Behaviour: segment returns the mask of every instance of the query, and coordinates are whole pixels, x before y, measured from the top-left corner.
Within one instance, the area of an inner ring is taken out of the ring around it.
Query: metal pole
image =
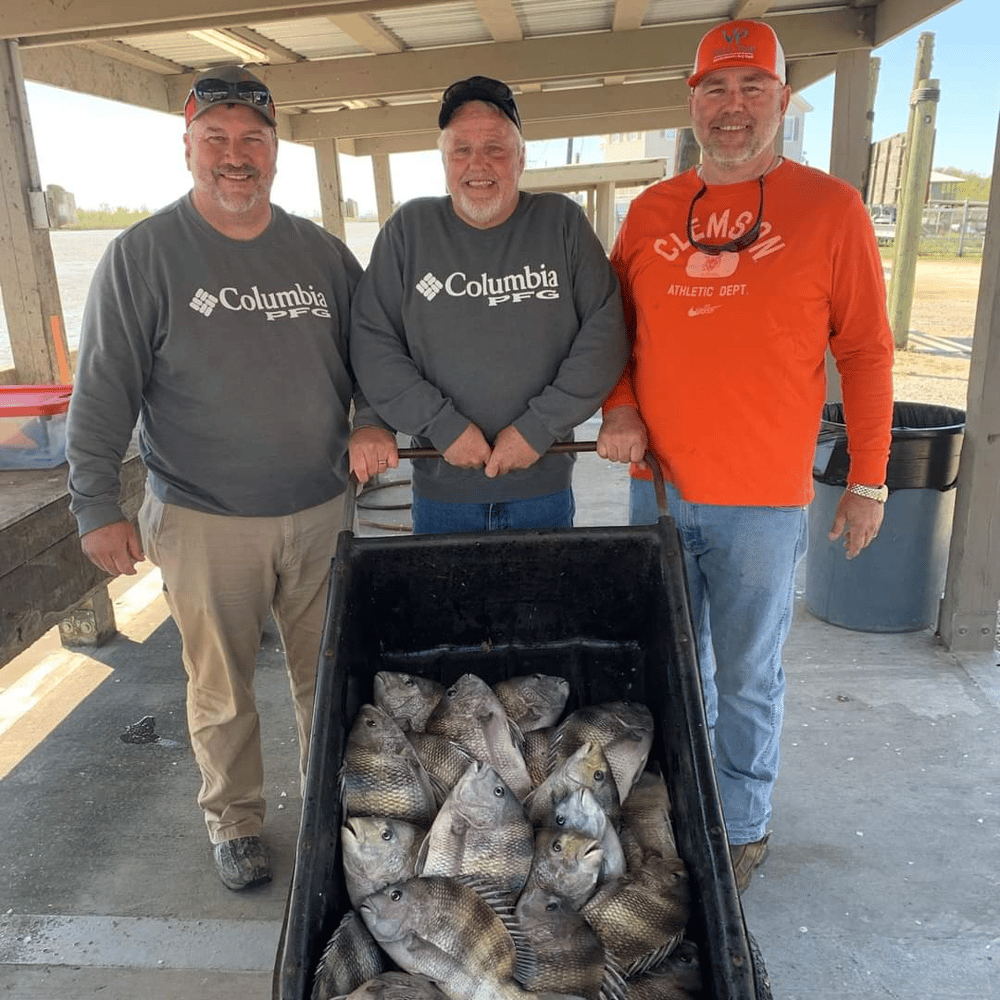
[[[960,231],[960,235],[958,252],[958,256],[962,258],[964,251],[964,244],[969,211],[969,202],[966,198],[963,203],[963,210]]]
[[[929,180],[934,141],[937,104],[940,96],[939,80],[923,80],[911,97],[911,106],[915,113],[914,137],[908,160],[908,167],[904,182],[902,203],[897,213],[895,237],[895,259],[888,299],[888,311],[896,348],[905,349],[907,345],[914,286],[917,255],[925,197]]]

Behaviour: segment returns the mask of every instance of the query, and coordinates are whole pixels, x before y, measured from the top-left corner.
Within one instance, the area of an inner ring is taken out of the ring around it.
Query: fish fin
[[[521,727],[512,719],[508,718],[508,728],[512,742],[517,751],[523,756],[525,752],[525,739]]]
[[[414,863],[414,874],[417,876],[422,876],[426,862],[429,849],[430,835],[429,830],[421,843],[416,855]]]
[[[604,975],[599,990],[599,1000],[627,1000],[629,989],[625,971],[613,957],[607,956]]]
[[[643,956],[633,960],[626,968],[627,976],[632,977],[641,974],[658,965],[666,959],[683,939],[684,935],[682,930],[662,945]]]
[[[438,776],[427,770],[427,774],[435,805],[436,811],[439,811],[450,793],[450,788],[447,783]]]
[[[538,974],[538,957],[535,947],[515,922],[515,926],[507,928],[515,945],[515,959],[513,976],[520,984],[525,985],[533,981]]]
[[[516,920],[514,913],[515,896],[508,887],[495,879],[475,874],[462,874],[449,877],[455,881],[474,891],[496,914],[509,930],[508,922],[513,920],[516,927]]]

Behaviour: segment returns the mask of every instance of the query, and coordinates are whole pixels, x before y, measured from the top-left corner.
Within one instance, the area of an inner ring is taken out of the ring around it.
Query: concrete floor
[[[91,655],[63,651],[51,634],[0,674],[0,997],[201,1000],[268,997],[294,853],[300,804],[294,727],[277,638],[266,634],[257,671],[270,808],[265,831],[277,874],[271,885],[242,895],[225,890],[214,873],[204,828],[194,801],[198,780],[185,733],[183,676],[177,632],[166,613],[155,571],[130,589],[118,584],[120,636]],[[776,792],[771,855],[744,899],[745,921],[760,945],[777,1000],[889,997],[900,1000],[1000,1000],[1000,797],[998,755],[1000,668],[997,655],[955,656],[944,652],[929,631],[890,635],[861,634],[825,624],[805,610],[801,597],[785,657],[788,687],[783,766]],[[577,475],[578,525],[625,523],[625,470],[590,455],[580,457]],[[159,743],[127,744],[119,736],[143,716],[154,716]],[[406,511],[361,517],[405,524]],[[409,492],[397,487],[374,496],[385,503]]]

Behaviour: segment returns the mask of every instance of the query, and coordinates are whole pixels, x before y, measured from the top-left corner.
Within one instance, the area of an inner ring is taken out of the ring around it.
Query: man
[[[571,455],[545,455],[552,443],[571,440],[574,427],[595,412],[621,372],[628,353],[617,279],[580,207],[562,195],[521,193],[517,188],[525,163],[525,147],[514,97],[505,83],[485,77],[457,81],[444,92],[438,120],[448,197],[417,199],[402,205],[380,232],[354,301],[350,355],[361,387],[378,415],[397,430],[413,435],[415,446],[436,448],[444,457],[414,461],[412,515],[415,533],[572,526],[574,510]]]
[[[773,784],[778,770],[784,691],[781,651],[792,619],[795,572],[806,548],[806,506],[813,496],[811,468],[825,393],[824,352],[831,347],[841,375],[851,458],[849,483],[837,510],[830,538],[844,536],[848,558],[854,558],[875,537],[882,519],[892,411],[892,338],[886,316],[882,267],[870,223],[858,194],[848,184],[775,155],[773,143],[789,101],[782,47],[770,26],[742,19],[718,26],[702,37],[690,82],[690,116],[702,153],[702,166],[649,188],[633,202],[611,256],[622,282],[627,322],[634,341],[631,363],[606,402],[597,451],[608,459],[634,463],[630,500],[631,523],[652,523],[659,513],[642,459],[648,447],[665,472],[669,509],[681,533],[709,727],[713,734],[718,779],[739,888],[743,891],[766,854]]]
[[[147,494],[139,518],[145,550],[162,571],[166,599],[182,637],[190,737],[203,782],[199,796],[220,877],[233,890],[269,882],[272,873],[260,837],[265,811],[259,722],[253,690],[254,667],[266,618],[272,612],[282,638],[292,690],[304,775],[329,575],[347,475],[348,411],[354,398],[359,426],[350,442],[351,463],[362,480],[383,467],[395,443],[355,390],[347,355],[349,304],[362,269],[348,249],[333,236],[269,203],[277,156],[274,101],[262,81],[236,65],[200,73],[185,104],[185,156],[194,181],[192,192],[114,239],[94,275],[83,321],[78,370],[68,417],[69,488],[85,554],[110,575],[134,574],[144,548],[119,506],[119,469],[138,416],[140,450],[148,470]]]

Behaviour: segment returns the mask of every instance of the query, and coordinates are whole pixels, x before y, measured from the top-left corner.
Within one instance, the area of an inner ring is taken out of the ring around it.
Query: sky
[[[96,209],[102,206],[157,209],[190,189],[190,177],[183,163],[182,118],[28,82],[28,105],[43,186],[56,183],[74,194],[78,208]],[[926,31],[934,33],[932,77],[940,80],[941,96],[937,111],[934,168],[954,167],[988,176],[992,170],[1000,110],[1000,32],[995,31],[997,0],[962,0],[872,53],[881,60],[872,137],[874,141],[905,131],[919,35]],[[318,215],[319,197],[313,149],[282,141],[272,199],[290,211],[306,215]],[[395,200],[446,192],[439,156],[436,152],[393,154],[389,159]],[[815,110],[806,116],[803,154],[810,165],[828,170],[834,84],[833,75],[800,92]],[[355,198],[362,212],[375,212],[375,195],[369,159],[341,155],[341,172],[345,198]],[[566,139],[528,143],[529,168],[565,163]],[[598,138],[588,137],[573,143],[582,163],[601,160]]]

